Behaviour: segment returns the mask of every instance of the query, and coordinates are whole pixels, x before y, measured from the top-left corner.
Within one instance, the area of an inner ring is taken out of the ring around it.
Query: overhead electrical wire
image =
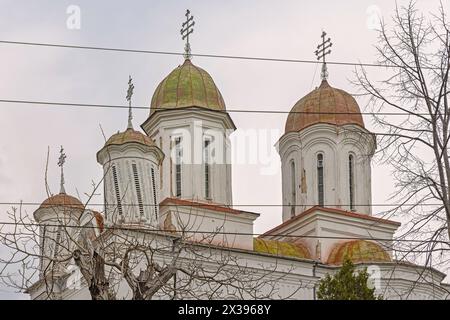
[[[0,44],[5,44],[29,46],[59,48],[74,49],[95,50],[99,51],[122,52],[146,54],[167,55],[180,56],[184,56],[185,52],[147,50],[141,49],[113,48],[108,47],[77,45],[51,43],[35,42],[15,41],[7,40],[0,40]],[[300,63],[315,64],[321,64],[321,61],[304,59],[294,59],[280,58],[262,57],[231,55],[207,54],[195,53],[191,53],[191,56],[195,57],[214,58],[228,59],[247,60],[275,62]],[[372,63],[364,63],[332,61],[327,61],[328,65],[358,66],[373,67],[378,67],[389,68],[395,66]]]
[[[331,112],[309,111],[293,111],[271,110],[228,109],[226,110],[211,110],[212,112],[225,113],[251,113],[274,114],[305,114],[318,115],[323,114],[330,115],[328,114],[341,115],[352,115],[357,114],[366,115],[407,116],[411,113],[403,112]],[[54,101],[25,100],[11,99],[0,99],[0,103],[28,104],[46,106],[60,106],[84,108],[111,108],[128,109],[129,105],[115,105],[103,104],[81,103]],[[145,109],[150,110],[149,106],[132,106],[133,109]],[[169,108],[160,108],[151,108],[153,110],[172,110]],[[430,114],[426,113],[414,113],[414,115],[419,115],[426,116]]]

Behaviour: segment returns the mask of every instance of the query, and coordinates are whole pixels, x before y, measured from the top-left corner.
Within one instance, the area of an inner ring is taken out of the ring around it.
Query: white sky
[[[40,42],[182,52],[184,44],[180,38],[179,32],[186,8],[190,9],[196,20],[195,31],[191,38],[193,53],[274,57],[312,60],[323,28],[333,40],[333,50],[330,61],[375,62],[376,33],[369,28],[373,9],[377,9],[388,21],[395,4],[393,0],[301,1],[297,0],[280,2],[259,0],[237,1],[83,1],[12,1],[0,0],[0,40]],[[59,172],[56,164],[60,144],[64,145],[68,157],[66,168],[66,191],[71,194],[81,193],[81,200],[87,200],[83,193],[91,191],[91,180],[99,181],[102,174],[101,166],[96,162],[96,152],[104,145],[99,123],[108,136],[126,126],[127,115],[124,109],[84,109],[0,103],[0,202],[40,202],[45,199],[44,170],[47,147],[51,148],[49,180],[53,192],[58,192]],[[0,99],[55,101],[123,105],[129,73],[133,76],[135,86],[134,105],[149,105],[153,92],[160,81],[183,60],[176,56],[19,46],[0,44]],[[192,61],[210,73],[222,93],[229,109],[260,109],[289,111],[295,102],[319,84],[319,67],[314,80],[316,65],[293,63],[250,61],[195,57]],[[235,165],[233,169],[233,199],[235,204],[281,204],[281,174],[261,175],[262,165]],[[237,128],[277,130],[282,134],[287,114],[272,115],[264,114],[232,113]],[[372,177],[373,203],[384,203],[393,189],[389,169],[374,164]],[[255,224],[255,232],[259,233],[281,223],[281,208],[273,207],[245,208],[262,214]],[[350,92],[354,90],[349,83],[354,68],[346,66],[329,66],[330,84]],[[71,3],[81,7],[81,30],[68,30],[66,9]],[[416,3],[426,13],[436,10],[439,1],[423,0]],[[148,117],[148,110],[135,110],[134,124],[137,128]],[[8,206],[0,206],[0,220],[4,220]],[[369,69],[375,77],[381,75],[378,69]],[[370,119],[365,118],[367,129],[372,129]],[[93,202],[100,203],[103,197],[99,196]],[[36,208],[31,206],[27,210],[31,212]]]

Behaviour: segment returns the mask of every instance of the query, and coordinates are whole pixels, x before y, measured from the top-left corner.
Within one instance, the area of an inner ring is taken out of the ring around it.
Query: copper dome
[[[297,132],[317,123],[326,123],[334,125],[338,125],[353,124],[358,125],[364,128],[364,124],[360,109],[355,99],[348,93],[340,89],[331,87],[325,79],[319,87],[314,90],[298,101],[291,110],[286,121],[285,132]]]
[[[389,254],[378,244],[374,242],[370,241],[362,240],[354,240],[341,243],[339,243],[334,246],[328,258],[327,264],[341,265],[347,257],[353,262],[387,262],[391,261]]]
[[[129,127],[126,131],[117,133],[113,135],[109,138],[105,144],[105,146],[114,145],[121,145],[127,143],[133,142],[149,146],[155,146],[155,145],[151,138],[147,136],[140,132],[130,128]]]
[[[43,202],[40,206],[40,208],[47,208],[51,207],[60,206],[76,209],[80,209],[83,210],[84,206],[81,201],[74,197],[66,194],[64,193],[60,193],[58,194],[50,197]]]

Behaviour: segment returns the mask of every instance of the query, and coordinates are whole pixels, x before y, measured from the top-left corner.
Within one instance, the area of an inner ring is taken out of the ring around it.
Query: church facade
[[[196,246],[208,246],[217,252],[226,251],[255,273],[275,267],[267,277],[272,287],[259,289],[275,292],[272,298],[315,299],[317,283],[324,275],[336,272],[347,257],[360,268],[368,268],[377,292],[387,299],[449,299],[449,285],[442,283],[446,275],[437,270],[395,260],[393,238],[401,223],[372,216],[371,181],[371,159],[377,147],[375,136],[366,128],[357,102],[349,93],[331,86],[325,76],[319,86],[296,103],[286,119],[285,130],[277,145],[281,160],[282,184],[282,224],[254,238],[253,224],[260,214],[233,209],[229,135],[236,129],[219,90],[208,72],[193,63],[188,55],[183,64],[177,67],[160,82],[152,96],[148,119],[141,125],[142,131],[134,128],[130,116],[127,129],[111,136],[97,153],[97,160],[104,173],[104,212],[100,214],[88,208],[62,188],[61,193],[46,199],[33,215],[40,225],[42,238],[42,256],[39,279],[27,290],[32,299],[47,299],[49,257],[75,250],[69,239],[79,237],[80,233],[62,232],[57,224],[91,226],[94,231],[88,235],[91,248],[103,239],[110,229],[116,228],[128,237],[139,239],[153,237],[167,242],[166,234],[171,237],[190,232],[189,242]],[[81,280],[81,286],[73,289],[64,282],[51,278],[53,299],[90,299],[87,281]],[[118,297],[130,297],[124,278],[118,289]],[[54,272],[58,279],[67,279],[67,265]]]

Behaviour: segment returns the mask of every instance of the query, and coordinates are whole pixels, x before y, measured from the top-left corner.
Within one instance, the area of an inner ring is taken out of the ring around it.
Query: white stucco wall
[[[157,225],[158,205],[160,201],[159,174],[159,168],[161,155],[153,148],[136,143],[127,143],[122,145],[112,145],[104,148],[99,152],[98,159],[99,163],[103,165],[104,179],[105,215],[107,223],[113,223],[118,221],[133,222],[144,222],[151,225]],[[121,215],[119,210],[113,174],[113,166],[115,168],[118,184],[121,206]],[[134,173],[132,168],[132,164],[136,165],[140,190],[141,204],[139,204],[136,183]],[[152,175],[152,169],[153,171],[154,181]]]
[[[350,154],[354,154],[354,205],[354,211],[371,215],[371,172],[370,163],[375,147],[375,141],[373,137],[367,130],[355,125],[346,125],[339,127],[323,123],[310,126],[299,132],[290,132],[283,135],[278,142],[279,153],[281,158],[282,177],[283,211],[283,222],[291,218],[292,192],[292,181],[291,162],[294,161],[296,170],[294,184],[296,188],[295,211],[296,215],[313,206],[318,204],[317,154],[322,153],[324,158],[324,206],[350,210],[349,173],[348,159]]]
[[[231,160],[231,147],[228,140],[229,136],[234,129],[234,125],[227,114],[213,111],[190,109],[177,109],[175,110],[164,110],[164,112],[157,112],[142,125],[145,131],[156,143],[166,156],[162,164],[161,173],[161,199],[176,196],[175,177],[175,158],[174,154],[175,144],[174,137],[181,137],[182,157],[182,188],[181,199],[205,200],[215,203],[228,205],[232,204]],[[213,139],[210,147],[213,153],[211,160],[210,172],[211,176],[210,183],[210,196],[206,198],[205,189],[205,175],[203,157],[203,143],[205,138]]]
[[[315,286],[319,280],[328,274],[332,274],[339,270],[339,267],[326,265],[310,260],[276,256],[267,254],[256,253],[249,250],[211,248],[202,246],[198,246],[196,250],[199,255],[203,252],[203,257],[208,257],[202,265],[206,268],[217,268],[219,259],[225,255],[231,255],[237,264],[230,264],[230,268],[235,268],[239,265],[247,270],[243,277],[254,275],[254,280],[263,275],[260,289],[261,297],[270,292],[273,299],[293,299],[310,300],[314,299]],[[435,270],[425,269],[412,264],[394,262],[373,264],[357,264],[357,268],[367,268],[373,276],[371,280],[376,289],[376,293],[382,295],[386,299],[450,299],[449,293],[441,283],[445,275]],[[83,279],[79,288],[66,288],[64,281],[55,281],[54,294],[55,299],[91,299]],[[34,285],[29,292],[32,299],[46,299],[45,284],[41,282]],[[116,286],[118,299],[128,299],[132,296],[124,279],[118,280],[120,285]],[[194,297],[199,296],[202,292],[206,292],[210,289],[205,285],[193,284],[192,291]],[[183,265],[189,264],[189,259],[194,259],[193,254],[184,254],[179,261]],[[160,246],[170,239],[160,235],[155,235],[159,242],[151,242]],[[155,299],[171,299],[173,292],[167,294],[157,295]],[[170,261],[171,255],[158,255],[157,261],[161,263],[165,259]],[[186,291],[183,296],[177,296],[178,299],[190,297]],[[145,266],[137,266],[137,270]],[[220,298],[227,298],[227,295]],[[173,286],[172,282],[168,285]],[[195,259],[199,259],[197,255]]]

